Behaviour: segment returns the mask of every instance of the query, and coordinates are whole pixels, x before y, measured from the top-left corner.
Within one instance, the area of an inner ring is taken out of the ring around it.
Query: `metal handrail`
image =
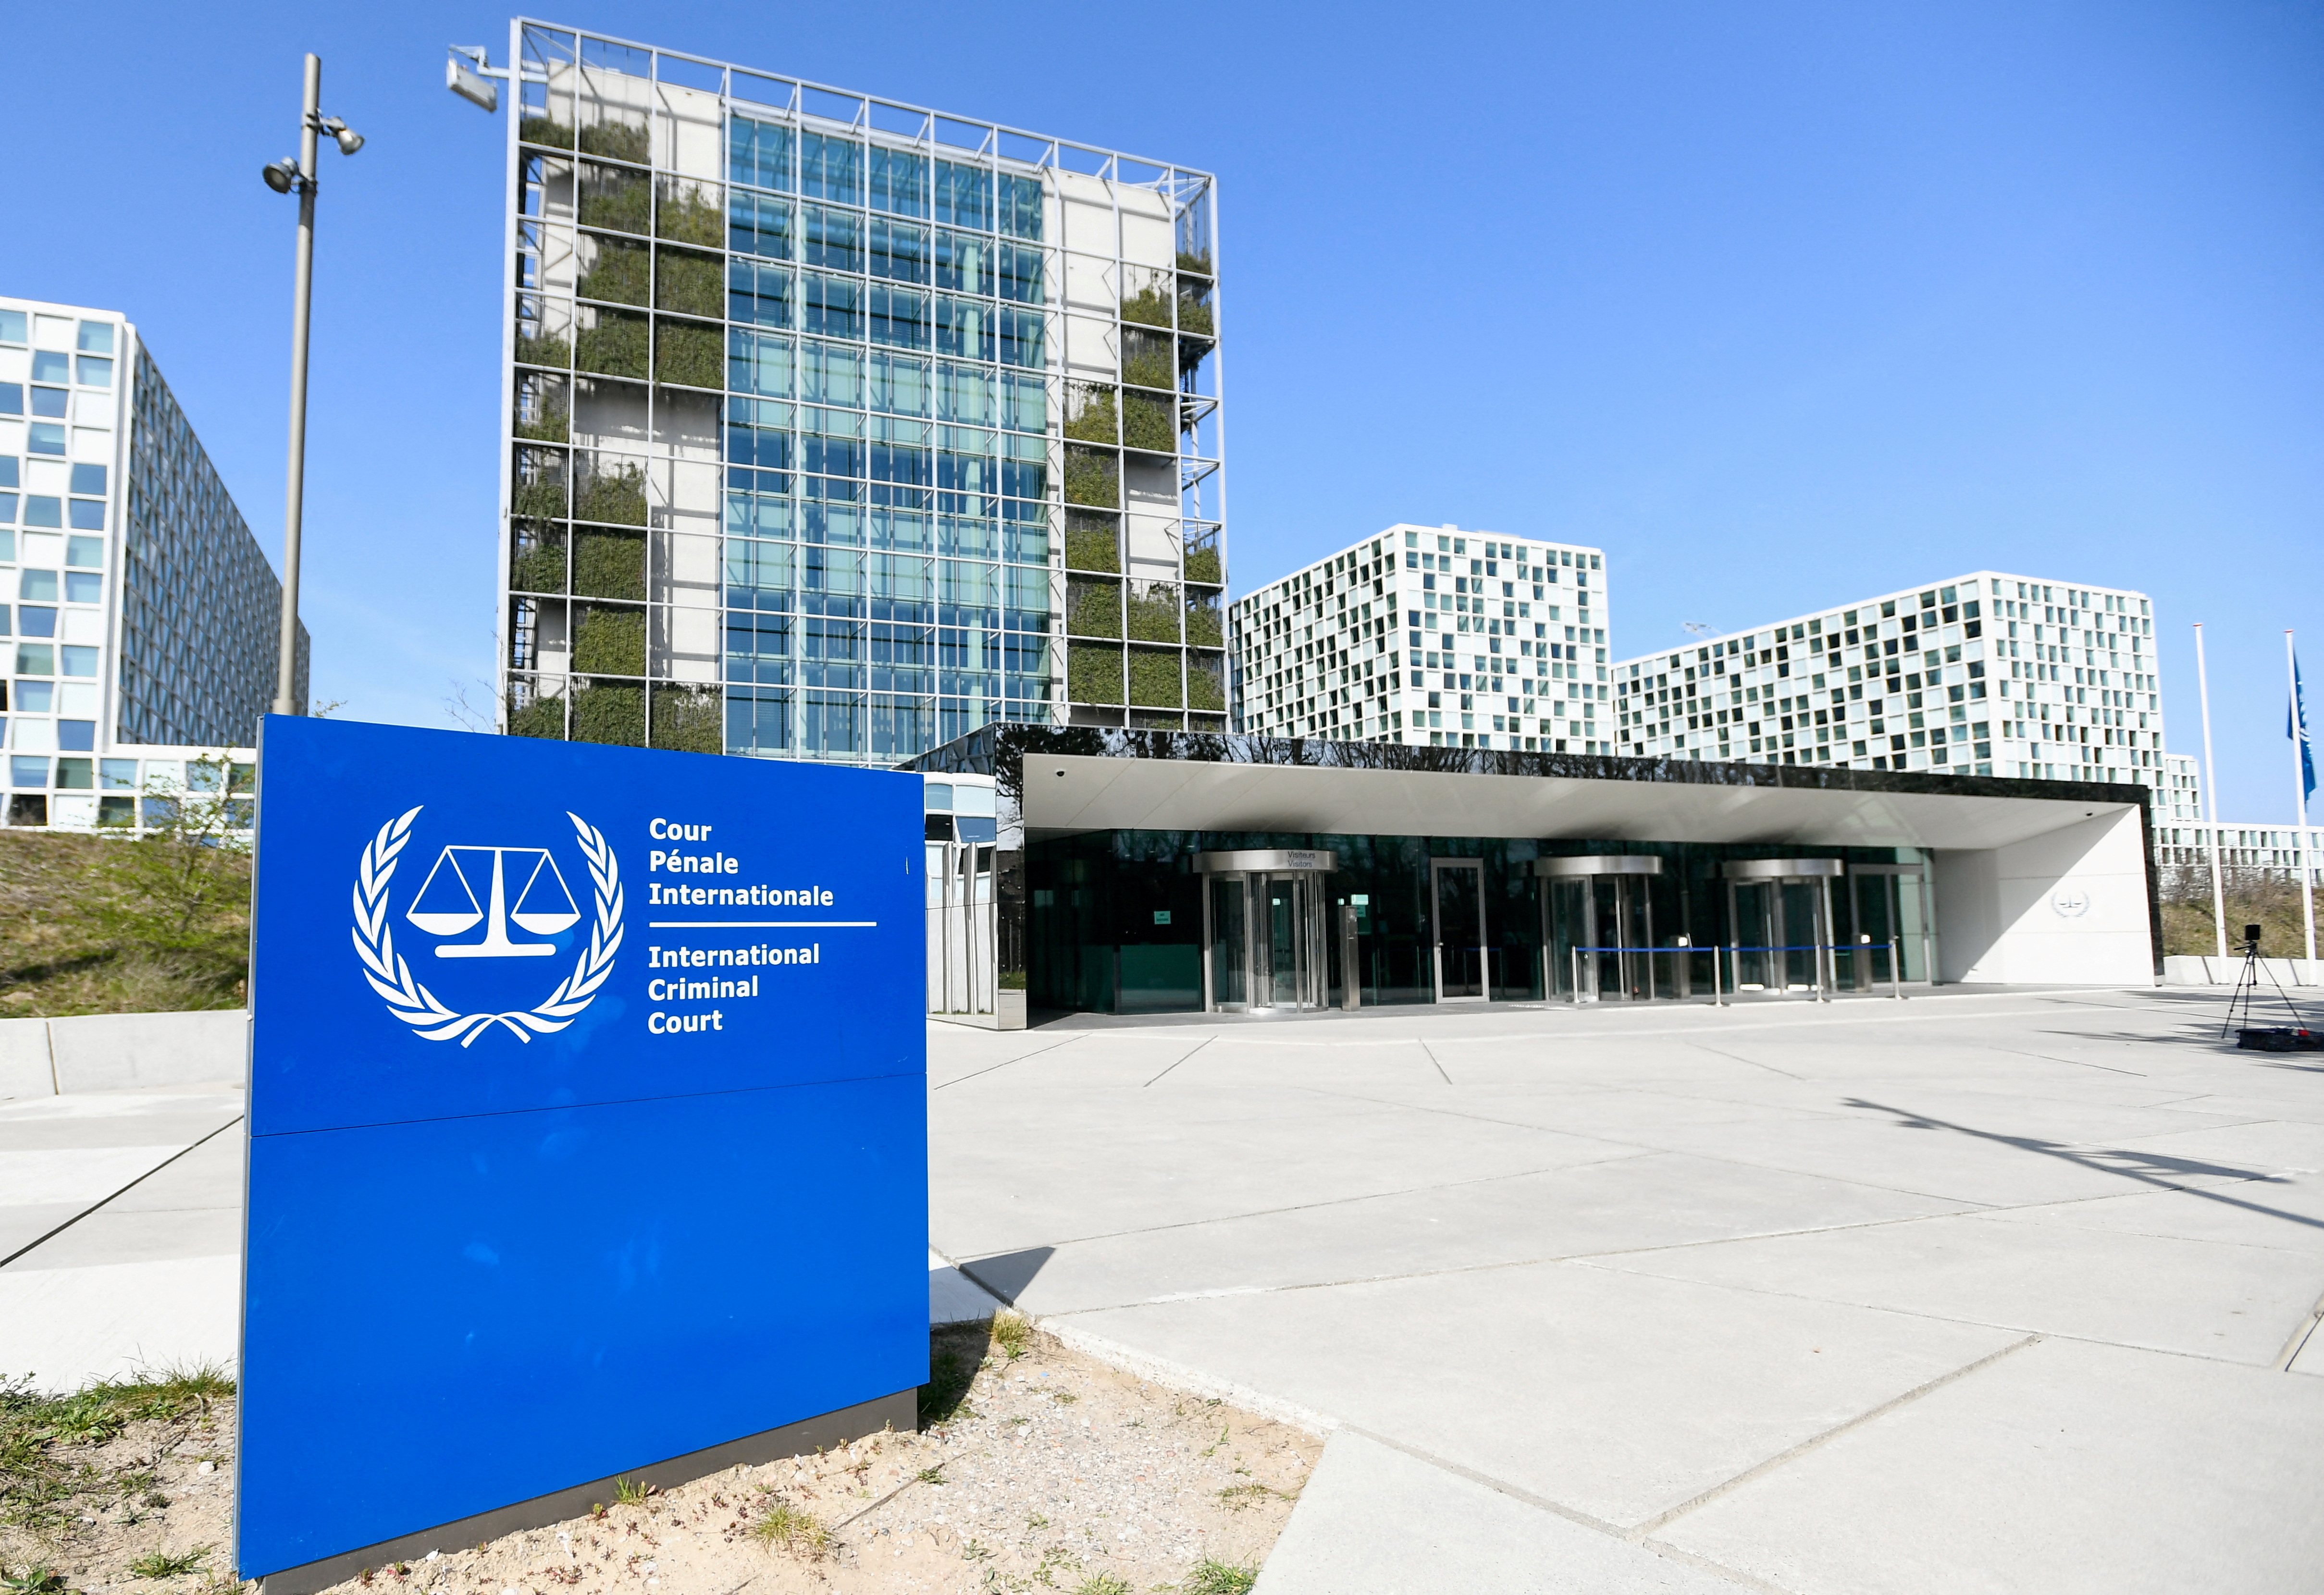
[[[1848,944],[1806,944],[1778,945],[1757,945],[1739,944],[1647,947],[1596,946],[1573,945],[1570,950],[1572,980],[1571,1001],[1578,1005],[1583,1000],[1580,961],[1582,954],[1656,954],[1684,955],[1704,951],[1711,956],[1714,1005],[1725,1006],[1728,1000],[1720,980],[1720,953],[1726,952],[1734,981],[1729,984],[1739,993],[1739,954],[1744,953],[1786,953],[1795,951],[1836,954],[1842,950],[1857,953],[1886,951],[1890,954],[1892,1000],[1902,1000],[1900,960],[1901,942],[1873,943],[1868,939]],[[1817,958],[1817,1000],[1831,1000],[1825,988],[1826,960]],[[1832,990],[1837,990],[1835,968]]]

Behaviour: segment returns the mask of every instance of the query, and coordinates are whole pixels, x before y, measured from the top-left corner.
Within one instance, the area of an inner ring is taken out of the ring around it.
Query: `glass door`
[[[1823,882],[1812,880],[1781,881],[1777,894],[1778,934],[1775,944],[1784,949],[1776,958],[1786,991],[1819,991],[1821,948],[1829,939],[1823,932]]]
[[[1575,948],[1598,945],[1591,927],[1594,905],[1588,877],[1547,878],[1543,881],[1548,921],[1545,940],[1547,965],[1545,988],[1552,999],[1575,1000],[1577,976],[1582,992],[1590,991],[1591,973],[1582,966],[1588,954],[1577,955]]]
[[[1434,895],[1437,1000],[1483,1000],[1486,997],[1486,945],[1480,860],[1439,861],[1434,864]]]
[[[1931,980],[1932,946],[1931,897],[1926,873],[1920,865],[1860,866],[1851,869],[1848,895],[1854,917],[1853,932],[1858,945],[1868,936],[1871,949],[1855,954],[1858,968],[1851,983],[1860,990],[1892,982],[1923,982]]]
[[[1730,973],[1738,991],[1762,991],[1783,987],[1783,973],[1778,962],[1780,955],[1766,950],[1781,945],[1779,893],[1775,882],[1761,880],[1744,880],[1730,882],[1731,944],[1737,950],[1731,954]]]
[[[1213,875],[1209,881],[1208,903],[1210,940],[1209,973],[1212,985],[1211,1002],[1215,1009],[1240,1011],[1250,1004],[1250,951],[1247,927],[1248,881],[1243,875]]]

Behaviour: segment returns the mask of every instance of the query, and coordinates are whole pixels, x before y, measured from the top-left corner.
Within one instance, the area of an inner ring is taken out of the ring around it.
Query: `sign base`
[[[259,1584],[263,1595],[308,1595],[356,1577],[365,1568],[379,1569],[397,1561],[418,1562],[433,1550],[456,1551],[514,1533],[586,1516],[595,1504],[614,1502],[616,1477],[609,1477],[266,1575]],[[752,1466],[842,1444],[886,1431],[910,1432],[917,1428],[917,1388],[635,1469],[618,1476],[650,1483],[665,1490],[739,1465]]]

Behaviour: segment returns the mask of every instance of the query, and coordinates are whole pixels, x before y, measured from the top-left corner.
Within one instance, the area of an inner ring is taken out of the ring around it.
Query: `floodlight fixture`
[[[289,194],[298,185],[300,174],[297,160],[292,157],[286,157],[262,168],[262,176],[268,187],[279,194]]]
[[[497,112],[498,87],[491,78],[507,77],[506,71],[495,71],[488,66],[488,52],[484,47],[449,46],[446,68],[446,88],[489,114]]]
[[[345,156],[353,156],[363,147],[365,142],[363,136],[348,127],[342,119],[333,117],[323,120],[320,130],[330,135]]]

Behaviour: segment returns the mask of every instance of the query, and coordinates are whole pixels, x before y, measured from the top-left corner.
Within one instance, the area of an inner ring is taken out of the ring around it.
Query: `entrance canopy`
[[[1128,830],[1526,837],[1574,836],[1609,840],[1982,850],[2011,845],[2105,815],[2137,808],[2136,788],[1890,772],[1599,759],[1540,761],[1604,767],[1602,772],[1535,773],[1211,761],[1167,757],[1085,755],[1024,749],[1020,817],[1027,834]],[[1378,753],[1425,754],[1440,751],[1377,747]]]

